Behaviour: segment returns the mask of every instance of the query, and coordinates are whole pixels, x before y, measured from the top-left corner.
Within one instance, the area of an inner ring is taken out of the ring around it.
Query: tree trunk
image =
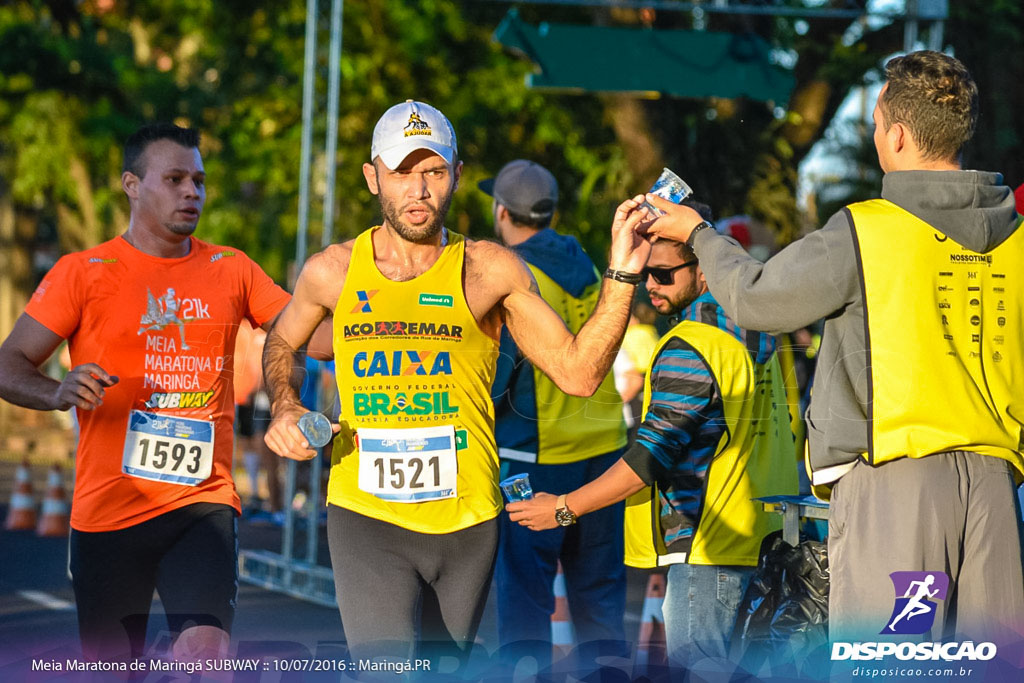
[[[15,205],[7,185],[0,183],[0,338],[6,340],[31,295],[34,284],[32,261],[32,253],[39,216],[34,212]],[[15,429],[37,428],[50,422],[46,414],[21,408],[0,400],[0,436],[9,437]]]
[[[634,179],[657,178],[665,164],[664,152],[657,138],[653,133],[642,101],[632,95],[611,95],[604,98],[606,115],[623,150],[628,167]],[[637,183],[627,180],[627,186],[633,186]]]

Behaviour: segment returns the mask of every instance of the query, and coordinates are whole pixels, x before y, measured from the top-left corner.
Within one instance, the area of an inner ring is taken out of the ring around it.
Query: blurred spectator
[[[659,334],[654,324],[657,312],[648,304],[637,301],[634,306],[624,338],[613,367],[616,388],[622,398],[624,414],[630,442],[635,435],[636,429],[642,415],[642,393],[645,377],[649,370],[651,358],[660,338]]]
[[[624,642],[623,616],[626,587],[623,559],[623,506],[619,504],[576,526],[566,525],[538,534],[510,522],[504,514],[495,575],[500,645],[516,644],[515,657],[526,651],[545,669],[551,653],[551,617],[555,607],[554,584],[558,562],[563,566],[568,604],[579,645],[589,649],[600,641]],[[528,361],[507,330],[501,334],[500,351],[492,392],[495,408],[495,434],[503,475],[527,473],[533,486],[561,494],[596,478],[620,457],[627,440],[619,398],[610,372],[592,398],[567,395],[538,368]],[[492,196],[495,234],[527,263],[536,281],[540,296],[559,314],[571,332],[577,332],[596,306],[602,282],[596,267],[574,237],[558,234],[550,226],[558,201],[557,181],[547,169],[526,159],[506,163],[495,179],[481,181],[479,189]]]
[[[263,511],[265,501],[268,513],[282,512],[283,498],[280,470],[280,458],[267,447],[263,438],[270,420],[270,403],[262,382],[262,369],[261,360],[266,334],[262,329],[254,329],[244,321],[239,327],[235,353],[235,373],[236,431],[243,464],[248,475],[250,494],[247,504],[249,514]],[[262,466],[266,476],[267,500],[260,498],[259,472]]]

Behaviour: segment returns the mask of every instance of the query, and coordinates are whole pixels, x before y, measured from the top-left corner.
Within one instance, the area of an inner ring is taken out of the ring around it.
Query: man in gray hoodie
[[[744,328],[780,332],[796,329],[824,317],[826,321],[807,421],[811,477],[819,495],[831,495],[829,546],[831,578],[830,633],[831,640],[906,640],[906,633],[929,640],[970,637],[998,641],[1024,631],[1024,583],[1015,488],[1024,473],[1024,355],[1022,351],[1024,240],[1011,189],[1003,185],[1001,174],[961,170],[961,150],[974,133],[977,117],[977,88],[961,62],[937,52],[923,51],[890,60],[874,114],[874,141],[884,175],[881,199],[848,206],[830,218],[825,227],[792,244],[764,264],[752,260],[740,247],[718,234],[693,211],[649,195],[647,200],[668,213],[649,227],[651,234],[688,242],[696,250],[711,291],[729,315]],[[913,581],[936,586],[925,613],[895,622]]]

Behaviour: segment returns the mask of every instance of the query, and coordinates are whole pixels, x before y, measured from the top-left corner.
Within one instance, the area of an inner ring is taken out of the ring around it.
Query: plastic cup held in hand
[[[533,491],[527,474],[519,474],[508,477],[499,483],[500,487],[508,503],[526,500],[533,498]]]
[[[668,168],[664,168],[661,174],[652,186],[648,192],[672,202],[678,204],[691,195],[693,190],[681,178]],[[654,216],[662,216],[665,212],[645,201],[642,205]]]
[[[320,412],[311,411],[304,414],[298,421],[298,427],[309,444],[309,448],[321,448],[330,442],[333,432],[331,424],[328,418]]]

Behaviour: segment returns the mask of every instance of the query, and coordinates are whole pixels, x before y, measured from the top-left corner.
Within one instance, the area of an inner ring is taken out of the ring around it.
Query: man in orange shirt
[[[180,633],[173,654],[186,659],[225,655],[237,594],[237,515],[241,506],[231,477],[233,402],[232,371],[236,331],[242,319],[266,328],[290,299],[254,262],[238,250],[213,245],[192,237],[205,201],[205,176],[196,130],[161,124],[141,128],[126,143],[122,185],[132,209],[126,233],[89,250],[64,256],[44,278],[0,350],[0,398],[36,410],[77,410],[81,425],[71,523],[70,562],[84,656],[108,661],[142,654],[153,589],[158,590],[172,631]],[[60,383],[37,369],[65,338],[69,343],[72,369]]]

